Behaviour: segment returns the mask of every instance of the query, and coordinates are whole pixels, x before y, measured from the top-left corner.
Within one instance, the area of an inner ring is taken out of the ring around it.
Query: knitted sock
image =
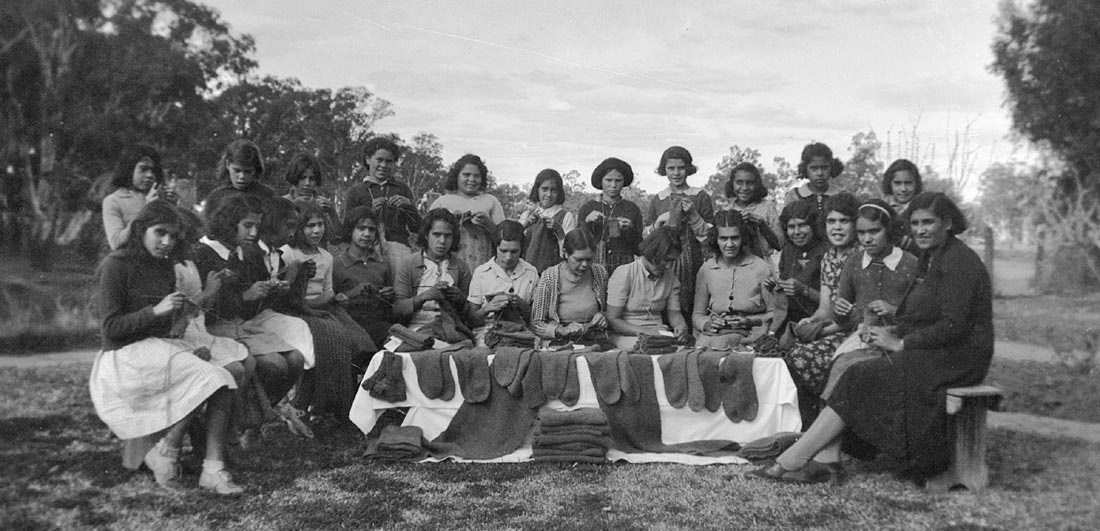
[[[579,397],[580,389],[576,366],[576,353],[571,350],[554,352],[540,352],[535,355],[541,358],[542,364],[542,380],[543,390],[548,398],[556,398],[568,406],[575,405]]]
[[[522,396],[525,407],[532,409],[537,408],[546,403],[548,399],[543,388],[542,379],[542,356],[537,352],[533,352],[529,359],[529,363],[521,381],[522,392]]]
[[[726,352],[712,350],[708,349],[699,354],[698,363],[699,372],[704,393],[704,400],[705,408],[711,412],[716,412],[721,407],[723,388],[719,366],[720,360],[725,356]]]
[[[657,361],[663,377],[664,387],[666,396],[671,406],[677,408],[682,408],[687,402],[688,396],[686,367],[687,351],[659,356]]]
[[[589,352],[584,355],[589,367],[591,380],[596,392],[603,401],[609,404],[618,403],[622,393],[620,381],[620,372],[618,358],[618,352]]]
[[[458,370],[459,382],[464,400],[471,403],[480,403],[488,399],[490,390],[490,375],[487,360],[490,350],[483,348],[475,348],[452,353],[452,357],[455,361]]]
[[[702,411],[705,407],[705,391],[700,369],[699,349],[692,349],[687,352],[685,363],[685,368],[688,398],[687,402],[691,411],[696,412]]]
[[[721,365],[720,373],[725,390],[722,400],[723,407],[727,417],[734,422],[751,421],[756,418],[758,410],[758,399],[752,372],[753,363],[755,356],[751,354],[733,352],[726,356]]]
[[[507,387],[515,380],[520,359],[524,349],[513,347],[502,347],[495,349],[495,356],[491,368],[495,379],[500,386]]]
[[[634,372],[630,364],[630,353],[620,351],[617,357],[617,363],[619,371],[619,380],[622,391],[622,399],[627,400],[627,403],[635,403],[639,401],[641,397],[641,389],[635,380]]]

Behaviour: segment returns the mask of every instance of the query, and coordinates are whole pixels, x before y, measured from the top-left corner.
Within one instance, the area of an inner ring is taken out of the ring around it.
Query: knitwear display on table
[[[606,454],[611,444],[610,429],[606,415],[598,408],[582,408],[575,410],[561,412],[555,411],[546,411],[540,414],[539,421],[535,426],[532,448],[532,461],[607,463]]]

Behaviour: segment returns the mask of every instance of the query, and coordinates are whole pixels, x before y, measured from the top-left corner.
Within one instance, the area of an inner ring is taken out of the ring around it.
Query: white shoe
[[[228,471],[224,469],[213,472],[209,472],[203,468],[199,481],[199,486],[221,495],[237,495],[244,492],[243,488],[233,483],[231,475]]]
[[[142,463],[153,472],[156,483],[164,488],[175,489],[182,487],[178,480],[182,474],[182,469],[178,462],[179,449],[168,448],[162,438],[145,456]]]

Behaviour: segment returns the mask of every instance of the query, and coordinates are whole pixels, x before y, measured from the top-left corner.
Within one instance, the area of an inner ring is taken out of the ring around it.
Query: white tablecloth
[[[798,408],[796,389],[783,360],[775,358],[758,358],[754,361],[753,372],[759,406],[756,418],[750,422],[731,422],[721,409],[713,413],[706,410],[695,412],[687,407],[675,408],[669,405],[657,359],[652,357],[653,373],[662,426],[662,441],[667,444],[706,440],[728,440],[743,444],[780,432],[801,430],[801,419]],[[432,440],[445,430],[463,401],[456,368],[452,359],[450,367],[456,385],[455,396],[450,400],[428,399],[420,390],[414,365],[408,353],[398,353],[403,359],[403,373],[407,390],[407,400],[392,403],[376,399],[360,387],[350,410],[350,420],[364,433],[371,431],[381,410],[397,407],[409,407],[403,425],[420,426],[426,439]],[[609,450],[608,459],[635,462],[663,461],[698,464],[745,462],[735,457],[704,457],[681,454],[629,454]],[[571,407],[555,399],[541,407],[556,410],[599,407],[587,362],[582,355],[576,359],[580,393],[578,403]],[[515,453],[493,461],[508,462],[528,460],[532,449],[526,445]],[[380,353],[373,357],[363,378],[368,378],[376,372],[384,355]]]

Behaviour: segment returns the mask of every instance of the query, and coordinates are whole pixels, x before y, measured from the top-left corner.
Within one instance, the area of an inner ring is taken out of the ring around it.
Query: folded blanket
[[[455,384],[450,367],[450,353],[437,350],[428,350],[430,351],[410,352],[409,354],[415,366],[420,389],[428,399],[435,399],[450,400],[454,398]]]
[[[591,425],[557,426],[542,426],[536,425],[536,429],[535,434],[576,435],[574,434],[587,435],[608,435],[610,432],[607,424],[601,426]]]
[[[533,457],[546,456],[578,456],[601,457],[606,456],[607,448],[590,448],[578,451],[560,450],[552,448],[533,447],[532,454]]]
[[[413,331],[401,324],[394,324],[389,329],[389,335],[398,338],[402,341],[402,345],[397,349],[400,352],[406,352],[419,351],[429,349],[433,346],[435,340],[431,335]]]
[[[556,445],[571,444],[586,444],[592,447],[599,447],[606,448],[611,447],[612,440],[606,436],[570,436],[547,434],[539,434],[533,438],[533,447],[551,447]]]
[[[656,394],[652,362],[649,356],[630,355],[629,364],[639,391],[639,400],[632,404],[625,404],[622,400],[617,404],[608,404],[601,401],[600,407],[607,417],[611,430],[612,448],[626,452],[662,452],[685,453],[699,455],[712,455],[734,450],[738,447],[735,442],[724,440],[708,440],[666,445],[662,440],[660,412]]]
[[[470,459],[493,459],[512,453],[524,443],[535,421],[536,411],[527,407],[522,400],[512,395],[492,378],[487,378],[489,385],[489,394],[486,400],[478,403],[463,402],[455,414],[445,431],[425,445],[431,455],[438,457],[455,456]]]
[[[544,351],[538,352],[534,355],[541,359],[542,389],[548,399],[557,399],[568,406],[576,405],[581,391],[577,374],[576,361],[577,353],[571,350],[566,351]]]
[[[393,403],[406,400],[406,385],[402,371],[403,367],[403,359],[392,352],[386,351],[377,370],[373,375],[362,382],[362,388],[370,393],[371,397]]]
[[[551,462],[578,463],[605,464],[609,461],[604,457],[598,457],[578,455],[571,456],[536,456],[532,458],[532,461],[539,462]]]
[[[401,426],[389,425],[384,428],[377,439],[370,442],[364,456],[370,459],[392,461],[422,459],[425,455],[423,444],[423,433],[420,427],[412,426]]]
[[[575,453],[583,451],[591,450],[595,448],[605,451],[610,448],[603,446],[598,446],[588,443],[561,443],[543,447],[545,449],[551,449],[559,451],[567,451]]]
[[[722,398],[722,404],[726,415],[732,422],[751,421],[756,418],[758,411],[758,398],[752,371],[755,355],[750,353],[741,353],[733,352],[725,357],[720,367],[720,379],[725,388]]]
[[[547,410],[539,413],[540,426],[544,429],[551,427],[581,425],[602,426],[606,426],[608,422],[607,417],[602,410],[595,408],[581,408],[576,410],[566,411],[557,411]]]
[[[473,403],[484,402],[488,397],[491,377],[487,358],[491,351],[486,348],[475,348],[453,351],[451,355],[455,362],[461,391],[465,401]]]
[[[762,459],[775,457],[779,455],[787,449],[801,437],[802,433],[792,432],[781,432],[773,435],[761,438],[745,444],[738,452],[738,456],[748,459]]]

